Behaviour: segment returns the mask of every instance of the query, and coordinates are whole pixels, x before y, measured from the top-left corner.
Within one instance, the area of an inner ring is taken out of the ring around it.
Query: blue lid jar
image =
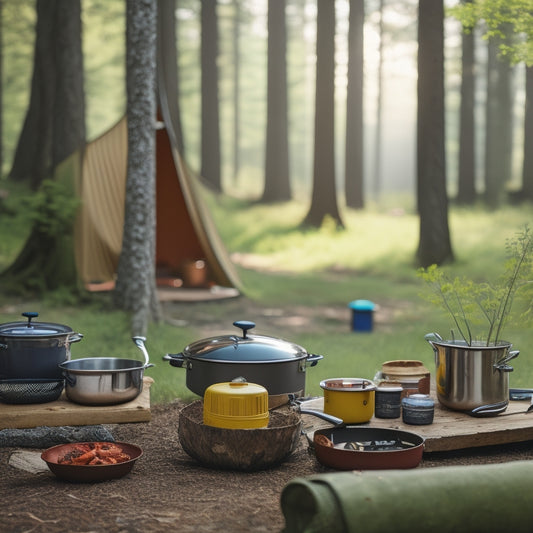
[[[402,399],[402,417],[404,423],[414,425],[423,425],[432,424],[434,417],[434,408],[435,402],[429,395],[421,394],[413,394]]]

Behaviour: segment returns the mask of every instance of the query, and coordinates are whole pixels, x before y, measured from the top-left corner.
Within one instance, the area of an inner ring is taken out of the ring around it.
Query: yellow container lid
[[[234,381],[214,384],[208,387],[204,394],[204,402],[203,421],[205,425],[230,429],[246,429],[267,427],[269,421],[268,400],[268,391],[260,385],[243,381]]]

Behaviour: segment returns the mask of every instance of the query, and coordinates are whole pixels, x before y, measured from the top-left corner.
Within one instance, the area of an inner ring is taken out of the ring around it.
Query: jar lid
[[[429,395],[421,394],[414,394],[407,396],[402,399],[402,405],[405,406],[424,409],[430,409],[434,408],[435,403],[433,399]]]
[[[378,386],[376,390],[380,392],[401,392],[403,391],[403,387],[401,386]]]
[[[418,360],[394,360],[392,361],[387,361],[382,364],[382,373],[387,376],[391,375],[396,376],[401,376],[410,377],[422,375],[429,373],[428,369],[425,367],[423,362]]]

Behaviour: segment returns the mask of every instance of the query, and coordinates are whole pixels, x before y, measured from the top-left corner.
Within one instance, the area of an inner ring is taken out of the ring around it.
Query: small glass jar
[[[434,408],[435,402],[429,395],[421,394],[413,394],[403,398],[401,403],[402,407],[402,417],[404,423],[414,425],[427,425],[433,423],[434,415]]]
[[[376,388],[375,399],[375,418],[384,418],[388,419],[399,418],[401,414],[401,396],[404,389],[400,386],[396,387],[388,386],[380,386]]]

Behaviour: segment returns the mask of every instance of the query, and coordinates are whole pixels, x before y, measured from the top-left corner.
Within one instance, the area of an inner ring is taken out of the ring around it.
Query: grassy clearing
[[[338,319],[325,317],[322,328],[282,336],[305,347],[309,352],[325,355],[316,367],[308,369],[307,393],[320,394],[319,380],[329,377],[342,376],[372,377],[384,361],[403,358],[420,359],[433,371],[433,352],[424,339],[426,332],[437,331],[446,336],[449,320],[421,298],[422,282],[417,278],[413,260],[418,238],[418,217],[409,211],[392,207],[383,212],[371,207],[363,212],[348,211],[344,215],[346,230],[340,232],[327,225],[317,230],[302,231],[298,226],[305,213],[305,207],[295,202],[280,206],[251,205],[229,198],[209,198],[215,220],[228,249],[240,261],[239,271],[247,294],[238,302],[252,301],[265,308],[285,309],[296,306],[326,306],[345,311],[348,302],[359,297],[375,301],[380,307],[373,333],[353,333],[348,322],[339,327]],[[65,324],[84,334],[84,340],[71,346],[73,357],[100,356],[119,356],[142,359],[141,354],[131,341],[128,316],[112,309],[108,296],[98,295],[77,306],[60,306],[52,295],[40,301],[15,301],[2,297],[0,322],[19,320],[21,311],[38,310],[41,320]],[[467,210],[452,208],[450,215],[452,242],[458,261],[450,267],[453,272],[483,279],[497,275],[505,255],[505,240],[531,219],[531,205],[489,212],[479,208]],[[154,403],[168,401],[177,397],[188,399],[195,397],[185,386],[186,371],[171,367],[160,359],[167,352],[178,353],[189,343],[202,337],[198,324],[184,316],[187,325],[153,324],[149,327],[147,347],[156,366],[146,371],[153,378],[152,399]],[[513,363],[515,371],[509,375],[512,387],[533,387],[533,328],[518,331],[510,325],[505,336],[522,353]],[[6,266],[15,255],[27,233],[23,225],[23,217],[17,214],[22,227],[13,232],[13,218],[2,213],[0,220],[2,243],[0,250],[0,268]],[[228,316],[224,303],[193,304],[214,321],[228,320],[228,333],[232,332],[231,321],[247,316]],[[258,332],[276,335],[276,331],[264,331],[258,323]]]

